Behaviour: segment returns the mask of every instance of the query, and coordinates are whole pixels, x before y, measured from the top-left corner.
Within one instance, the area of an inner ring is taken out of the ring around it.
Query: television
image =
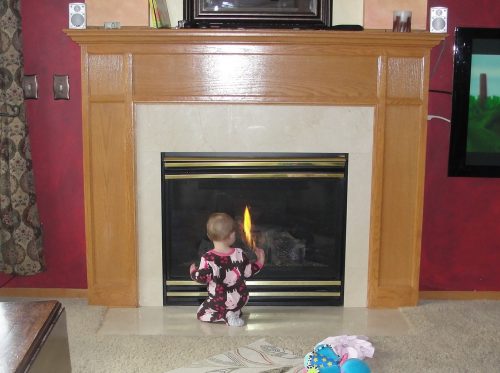
[[[500,28],[477,28],[457,27],[455,31],[453,85],[450,146],[448,172],[449,176],[482,177],[500,177]]]
[[[185,27],[196,28],[289,28],[322,29],[331,26],[331,0],[184,0],[184,11]]]

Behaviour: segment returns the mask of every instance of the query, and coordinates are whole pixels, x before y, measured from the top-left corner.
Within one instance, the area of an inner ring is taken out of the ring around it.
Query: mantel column
[[[83,51],[83,126],[87,257],[88,291],[89,303],[113,306],[137,306],[138,302],[136,221],[134,135],[131,68],[131,54],[89,54]]]

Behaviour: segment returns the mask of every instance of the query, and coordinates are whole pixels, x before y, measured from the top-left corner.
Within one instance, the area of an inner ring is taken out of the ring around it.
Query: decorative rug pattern
[[[302,372],[304,366],[303,363],[304,357],[298,356],[291,352],[282,348],[270,344],[263,339],[261,339],[250,344],[221,354],[216,355],[184,367],[168,371],[168,373],[271,373],[297,373]]]

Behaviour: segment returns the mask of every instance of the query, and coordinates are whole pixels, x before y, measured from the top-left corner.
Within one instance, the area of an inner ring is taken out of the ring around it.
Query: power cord
[[[429,89],[429,92],[434,93],[439,93],[444,94],[451,95],[454,94],[450,91],[441,90],[433,89]]]
[[[430,73],[430,78],[432,78],[436,72],[439,65],[444,52],[446,47],[446,43],[447,39],[446,38],[442,41],[442,45],[438,56]]]
[[[447,118],[441,116],[435,115],[428,115],[427,118],[427,120],[438,119],[439,119],[451,124],[451,120]]]

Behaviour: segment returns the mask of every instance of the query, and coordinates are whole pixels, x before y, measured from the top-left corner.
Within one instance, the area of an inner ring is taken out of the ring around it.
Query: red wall
[[[450,124],[438,119],[429,120],[428,133],[427,164],[424,205],[424,219],[420,286],[420,290],[457,290],[500,291],[500,272],[498,268],[500,261],[500,179],[490,178],[447,178],[447,170],[450,130]],[[500,2],[496,0],[429,0],[428,6],[444,6],[448,8],[448,36],[443,44],[433,50],[431,68],[431,89],[448,91],[452,90],[454,26],[485,27],[500,27]],[[451,118],[451,95],[430,92],[429,114]],[[441,49],[443,54],[439,60]]]
[[[36,187],[41,218],[44,228],[47,272],[26,278],[17,277],[6,286],[16,287],[86,288],[81,129],[80,60],[79,48],[61,30],[67,27],[67,6],[70,0],[54,0],[48,1],[22,0],[23,27],[25,54],[25,74],[38,74],[40,83],[40,99],[27,101],[27,113],[31,139]],[[500,290],[500,272],[497,268],[500,262],[500,179],[470,178],[447,178],[447,166],[450,125],[443,121],[434,119],[429,122],[421,274],[421,290]],[[445,41],[442,56],[438,61],[441,46],[434,49],[432,55],[431,89],[451,91],[452,87],[452,60],[453,30],[456,25],[500,27],[500,3],[496,0],[429,0],[429,6],[445,6],[449,8],[449,36]],[[71,85],[71,101],[54,101],[51,92],[53,74],[69,74]],[[451,95],[430,93],[429,113],[451,118]],[[9,277],[0,275],[0,284]]]
[[[40,218],[43,225],[45,253],[47,272],[27,277],[17,277],[8,283],[8,287],[71,288],[87,288],[86,271],[84,225],[81,117],[80,48],[61,31],[68,26],[67,13],[69,0],[53,0],[49,1],[29,0],[22,0],[21,4],[24,47],[25,74],[38,74],[39,86],[39,100],[26,100],[27,118],[30,134],[35,181]],[[54,74],[69,75],[70,85],[70,100],[54,101],[52,93],[52,78]],[[1,274],[0,283],[4,283],[11,277]]]

